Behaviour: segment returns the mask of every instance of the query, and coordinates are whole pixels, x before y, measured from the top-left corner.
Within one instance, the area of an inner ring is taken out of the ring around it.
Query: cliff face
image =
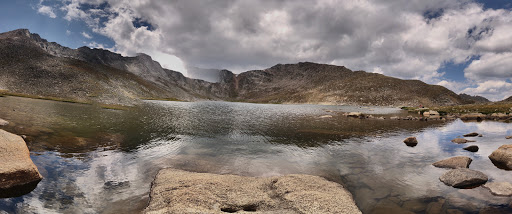
[[[143,54],[133,57],[125,57],[107,50],[85,48],[71,49],[43,39],[38,34],[32,34],[27,30],[16,30],[0,34],[0,90],[9,90],[10,92],[70,99],[81,101],[95,101],[105,103],[129,104],[141,98],[175,98],[183,100],[219,100],[276,103],[316,103],[382,105],[447,105],[468,103],[459,96],[442,86],[429,85],[417,80],[404,80],[361,71],[352,71],[344,67],[314,63],[280,64],[265,70],[249,71],[236,75],[226,70],[216,70],[214,79],[219,80],[214,83],[201,80],[188,78],[178,72],[162,68],[158,62],[152,60],[150,56]]]

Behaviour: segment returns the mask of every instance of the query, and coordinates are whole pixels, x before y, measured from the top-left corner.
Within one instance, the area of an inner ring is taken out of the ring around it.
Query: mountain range
[[[125,57],[107,50],[82,47],[74,50],[46,40],[26,29],[20,29],[0,34],[0,89],[8,92],[36,96],[61,98],[81,102],[95,102],[111,104],[131,105],[143,99],[175,99],[187,101],[217,100],[267,103],[347,104],[388,106],[451,105],[475,103],[482,99],[457,94],[442,86],[427,84],[418,80],[403,80],[379,74],[351,70],[342,66],[303,62],[295,64],[279,64],[263,70],[254,70],[236,74],[227,70],[208,69],[213,75],[208,76],[208,81],[186,77],[182,73],[164,68],[145,53],[132,57]],[[189,76],[200,77],[202,69],[190,67]]]

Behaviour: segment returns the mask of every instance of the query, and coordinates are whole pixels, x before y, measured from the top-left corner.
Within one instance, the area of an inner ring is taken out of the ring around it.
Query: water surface
[[[477,213],[482,209],[501,209],[507,211],[511,198],[492,195],[482,187],[461,190],[446,186],[437,179],[447,170],[433,167],[431,163],[446,158],[459,155],[470,156],[473,160],[470,168],[484,172],[491,180],[512,182],[511,172],[496,168],[486,156],[503,144],[511,143],[504,137],[512,134],[512,124],[487,121],[476,123],[465,123],[459,120],[447,123],[416,121],[366,120],[347,118],[340,112],[361,111],[369,114],[406,115],[408,113],[392,108],[308,105],[282,105],[215,102],[176,102],[148,101],[143,105],[130,111],[108,110],[94,106],[10,97],[0,97],[0,117],[12,122],[4,129],[20,135],[26,135],[32,159],[44,177],[35,190],[19,198],[0,199],[0,210],[11,213],[138,213],[147,205],[151,180],[160,168],[173,167],[192,171],[255,176],[274,176],[295,173],[318,175],[342,184],[352,193],[356,202],[363,212],[369,213],[374,209],[393,206],[424,214],[427,205],[443,200],[443,209],[457,209],[467,213]],[[462,149],[465,145],[450,143],[451,139],[469,132],[478,132],[485,135],[472,144],[480,146],[478,153],[471,153]],[[419,143],[417,147],[408,147],[401,141],[408,136],[417,136]],[[332,115],[332,118],[319,118],[323,115]]]

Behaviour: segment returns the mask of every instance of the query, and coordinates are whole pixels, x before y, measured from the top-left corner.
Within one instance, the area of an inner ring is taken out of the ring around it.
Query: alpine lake
[[[512,213],[511,197],[495,196],[486,188],[457,189],[443,184],[438,178],[448,170],[431,166],[434,162],[455,156],[468,156],[474,160],[469,168],[483,172],[492,181],[512,181],[512,172],[500,169],[493,165],[488,156],[501,145],[512,143],[504,137],[512,134],[512,123],[489,121],[476,122],[450,121],[421,121],[362,119],[345,117],[342,112],[360,112],[378,117],[417,115],[395,108],[347,106],[264,104],[225,102],[191,102],[147,101],[129,110],[104,109],[97,106],[7,96],[0,98],[0,117],[11,123],[2,129],[16,134],[24,135],[33,160],[44,178],[32,192],[19,197],[0,199],[0,213],[139,213],[148,205],[151,183],[159,169],[170,167],[191,171],[263,177],[290,174],[307,174],[316,175],[341,184],[350,192],[363,213],[407,212],[418,213],[432,213],[438,210],[444,213]],[[456,145],[450,140],[471,132],[479,132],[484,136],[471,138],[477,142]],[[414,147],[407,147],[402,140],[414,135],[420,143]],[[469,145],[478,145],[479,151],[474,153],[461,149]]]

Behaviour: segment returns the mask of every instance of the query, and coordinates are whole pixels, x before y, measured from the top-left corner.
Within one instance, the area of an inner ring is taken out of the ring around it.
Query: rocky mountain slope
[[[264,70],[249,71],[236,75],[226,70],[218,70],[214,72],[218,81],[212,82],[188,78],[178,72],[162,68],[158,62],[152,60],[150,56],[143,54],[133,57],[125,57],[110,51],[85,47],[71,49],[43,39],[38,34],[31,34],[28,30],[22,29],[0,34],[0,90],[31,95],[62,98],[85,102],[95,102],[121,104],[131,104],[142,98],[164,99],[173,98],[192,101],[197,100],[220,100],[271,103],[309,103],[414,106],[421,105],[446,105],[470,103],[475,101],[466,100],[442,86],[430,85],[417,80],[402,80],[378,74],[350,70],[346,67],[305,62],[296,64],[277,65]]]
[[[458,95],[464,100],[469,103],[473,102],[476,103],[487,103],[491,102],[491,101],[484,97],[480,96],[475,96],[462,93]]]
[[[510,97],[509,97],[502,101],[505,102],[512,102],[512,96]]]

